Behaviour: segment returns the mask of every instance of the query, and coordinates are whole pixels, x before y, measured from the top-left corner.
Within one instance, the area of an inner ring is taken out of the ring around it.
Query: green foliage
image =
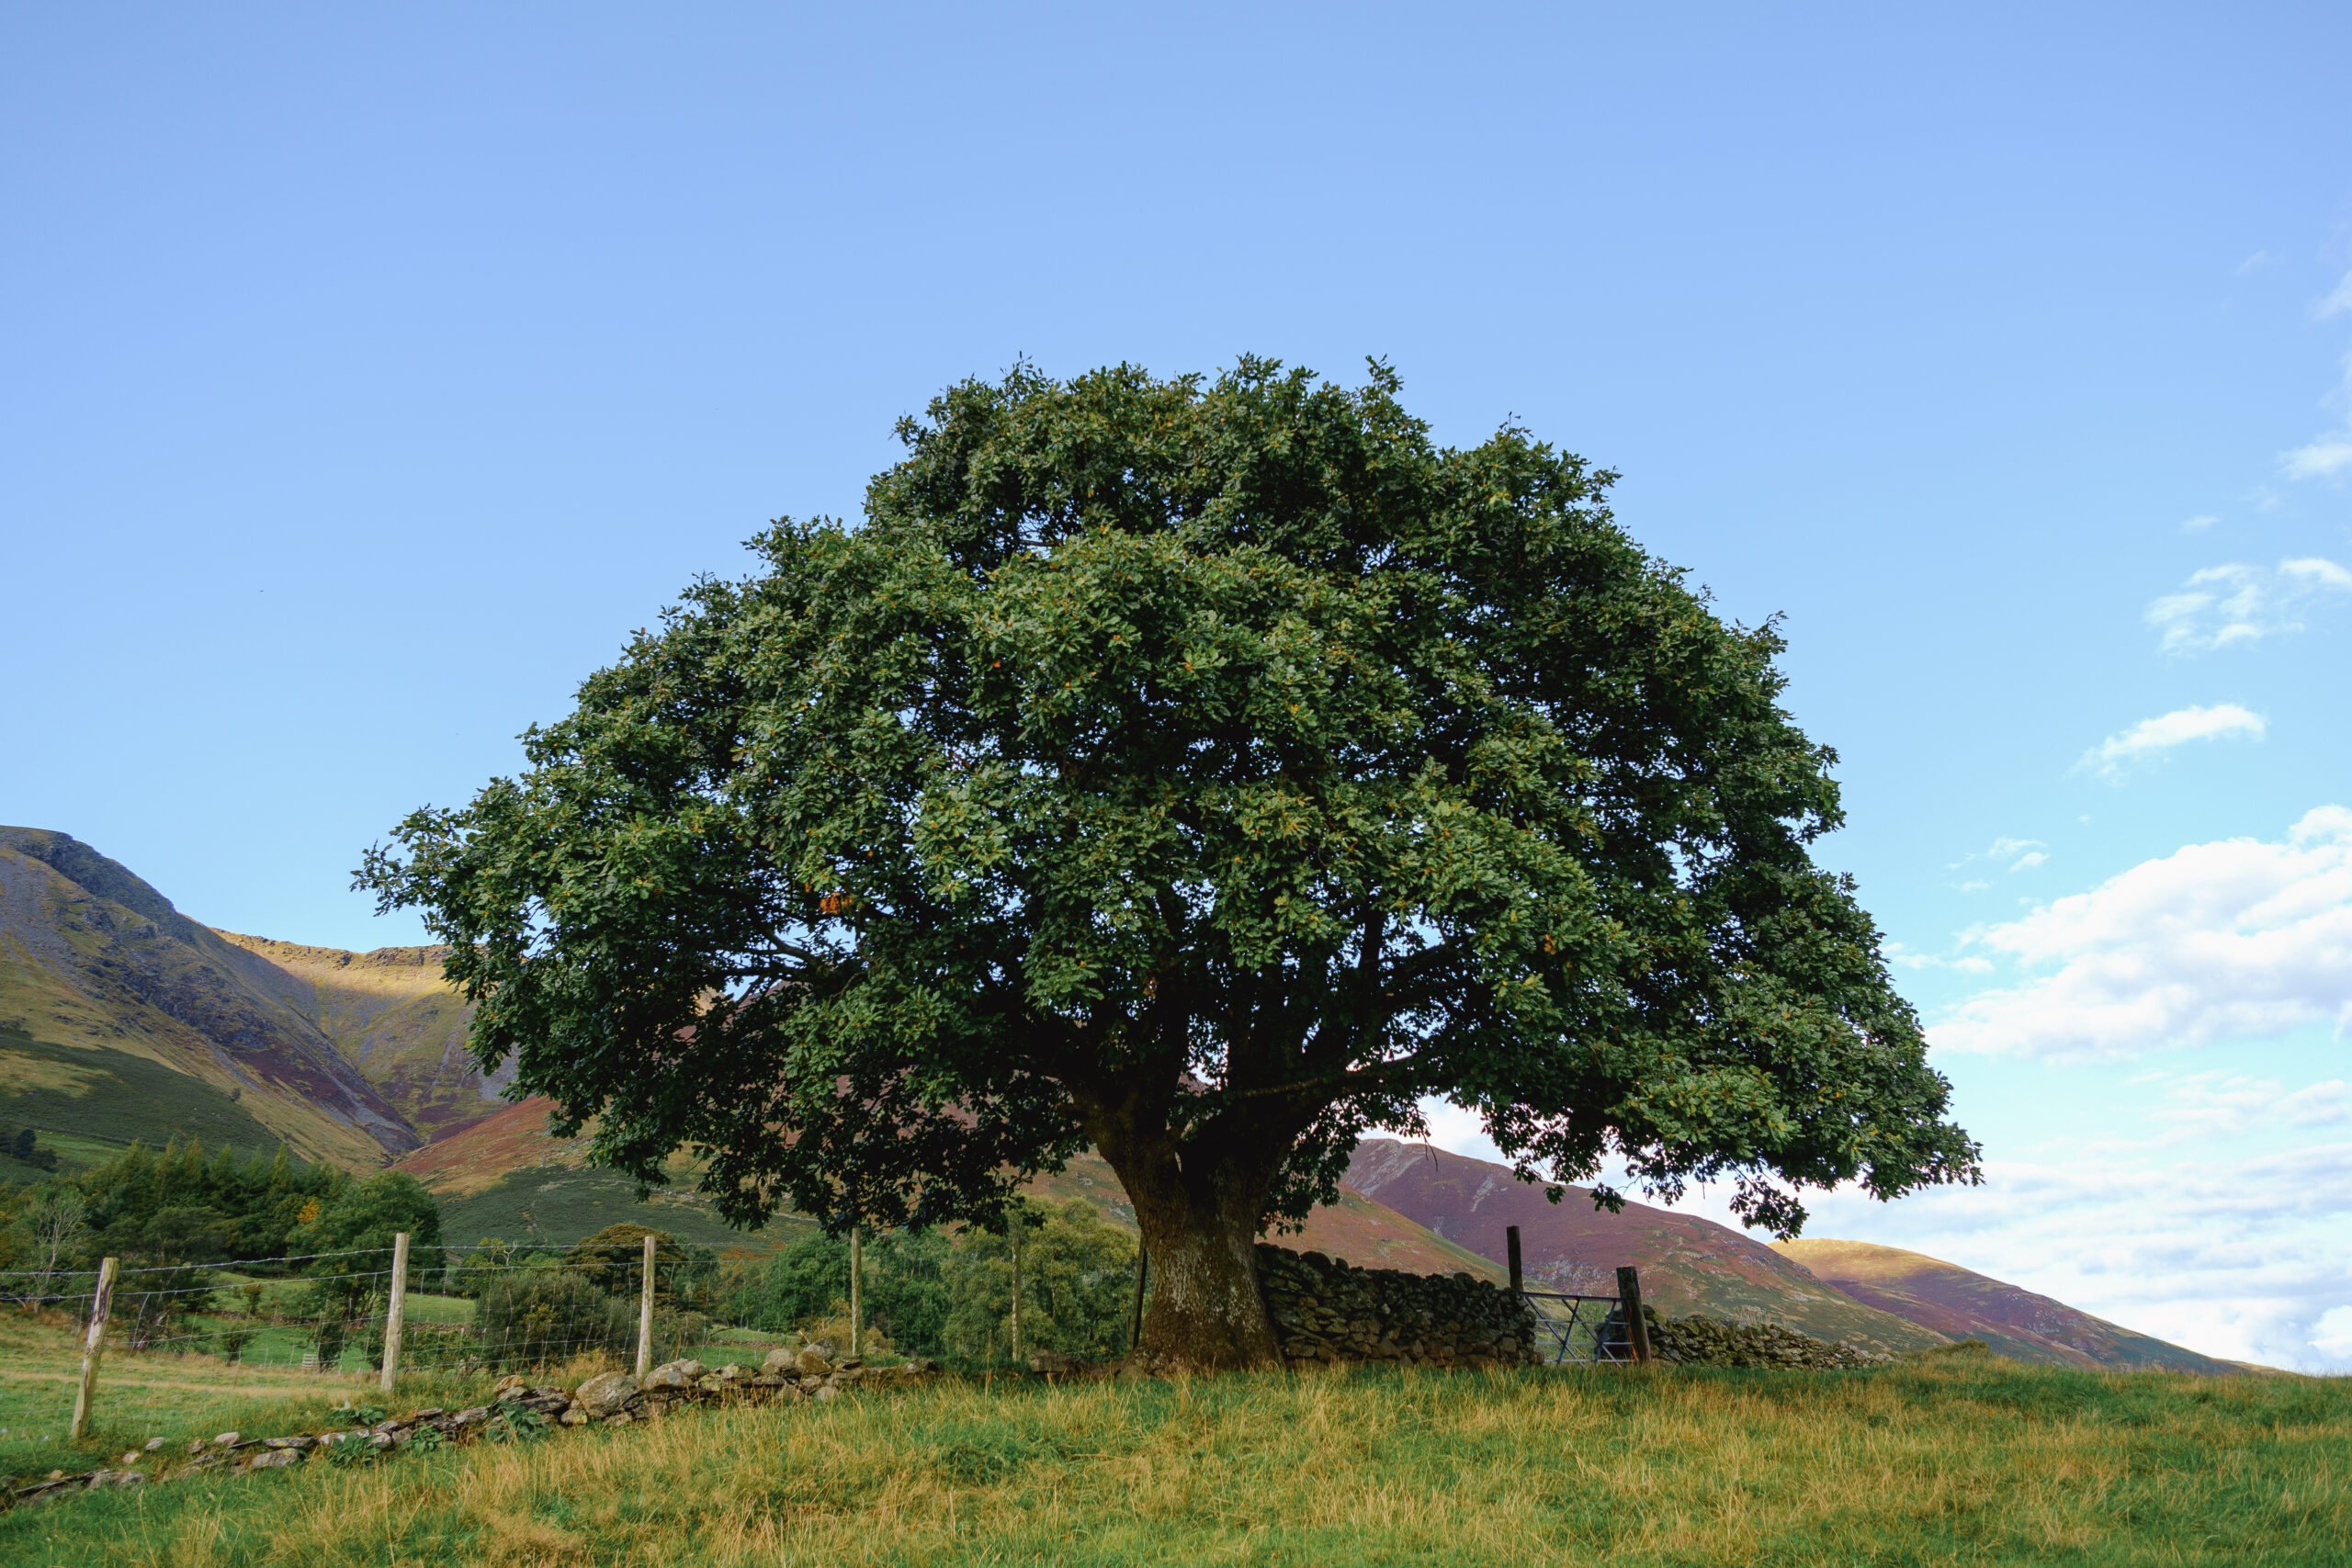
[[[14,1293],[20,1300],[36,1306],[64,1292],[62,1277],[86,1258],[88,1202],[79,1188],[69,1183],[50,1182],[9,1195],[8,1224],[5,1237],[10,1267],[22,1272]]]
[[[992,1219],[1019,1181],[1091,1142],[1120,1173],[1146,1229],[1193,1239],[1177,1257],[1238,1257],[1250,1232],[1329,1199],[1363,1130],[1419,1128],[1424,1096],[1472,1108],[1523,1172],[1585,1179],[1615,1156],[1653,1192],[1723,1179],[1744,1218],[1792,1233],[1802,1188],[1852,1183],[1884,1199],[1977,1170],[1849,880],[1815,866],[1807,846],[1842,821],[1832,761],[1781,710],[1778,630],[1733,626],[1614,523],[1607,474],[1508,426],[1470,450],[1437,447],[1384,367],[1353,390],[1252,358],[1212,381],[1119,367],[1057,383],[1030,369],[952,388],[900,431],[908,456],[869,486],[864,527],[784,520],[757,540],[760,576],[698,583],[556,723],[526,737],[527,773],[491,784],[465,808],[414,813],[361,871],[386,908],[421,907],[470,1001],[475,1055],[556,1100],[560,1134],[594,1121],[598,1161],[653,1183],[682,1144],[709,1150],[703,1190],[747,1224],[788,1203],[840,1227]]]
[[[944,1270],[952,1247],[946,1235],[933,1232],[884,1232],[864,1237],[861,1304],[869,1331],[886,1337],[899,1351],[934,1356],[944,1354],[943,1330],[950,1305]],[[845,1314],[849,1294],[849,1247],[845,1238],[819,1235],[794,1244],[768,1261],[763,1272],[728,1305],[730,1314],[744,1326],[778,1334],[806,1329],[817,1322]]]
[[[492,1282],[482,1292],[474,1320],[474,1334],[481,1357],[494,1366],[519,1366],[562,1360],[572,1355],[597,1348],[617,1352],[634,1349],[639,1314],[632,1303],[608,1295],[577,1274],[558,1270],[523,1270]]]
[[[337,1468],[351,1468],[376,1461],[383,1451],[368,1435],[345,1434],[326,1438],[329,1461]]]
[[[945,1346],[958,1357],[985,1360],[1010,1355],[1016,1242],[1020,1279],[1021,1351],[1057,1350],[1104,1360],[1128,1350],[1137,1245],[1134,1235],[1103,1221],[1092,1205],[1075,1198],[1055,1208],[1023,1198],[1008,1206],[1001,1231],[967,1231],[944,1270],[951,1307],[942,1332]]]
[[[306,1206],[308,1215],[290,1235],[288,1243],[297,1255],[310,1257],[304,1269],[308,1283],[292,1303],[298,1314],[316,1319],[312,1338],[322,1368],[337,1367],[355,1332],[362,1337],[363,1359],[371,1366],[380,1365],[384,1331],[378,1306],[388,1298],[392,1251],[397,1232],[411,1234],[408,1288],[414,1292],[443,1271],[437,1207],[429,1192],[412,1176],[386,1170],[363,1180],[344,1182],[325,1204]]]
[[[501,1401],[491,1419],[485,1424],[484,1434],[492,1442],[525,1443],[541,1440],[549,1434],[550,1424],[546,1415],[512,1401]]]
[[[137,1263],[235,1258],[263,1260],[283,1258],[305,1217],[340,1200],[352,1179],[331,1167],[304,1165],[278,1148],[272,1156],[256,1153],[242,1161],[225,1145],[209,1156],[200,1140],[168,1144],[160,1154],[135,1142],[118,1157],[82,1173],[74,1183],[85,1195],[90,1233],[83,1250],[85,1260],[109,1254],[123,1258],[126,1269]]]
[[[657,1294],[661,1292],[665,1279],[685,1261],[685,1253],[670,1235],[633,1222],[616,1222],[575,1244],[564,1256],[564,1266],[601,1291],[615,1294],[640,1290],[644,1236],[655,1237],[654,1269]]]
[[[510,1237],[526,1251],[552,1248],[559,1251],[625,1217],[675,1236],[682,1244],[741,1247],[748,1240],[711,1213],[707,1201],[696,1195],[675,1195],[657,1203],[637,1201],[634,1181],[611,1172],[561,1166],[535,1166],[510,1170],[485,1190],[443,1200],[445,1235]],[[813,1228],[805,1221],[781,1215],[765,1228],[759,1239],[780,1245]]]

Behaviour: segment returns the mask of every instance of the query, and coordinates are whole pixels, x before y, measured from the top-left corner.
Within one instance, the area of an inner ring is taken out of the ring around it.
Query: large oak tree
[[[707,580],[580,691],[572,715],[526,738],[530,768],[457,809],[418,811],[361,873],[387,907],[421,907],[475,1013],[474,1053],[555,1101],[562,1132],[593,1122],[598,1157],[650,1182],[681,1146],[707,1160],[706,1190],[739,1223],[792,1205],[837,1225],[989,1217],[1017,1181],[1092,1145],[1133,1199],[1156,1277],[1141,1348],[1154,1362],[1210,1367],[1268,1362],[1276,1347],[1254,1282],[1253,1238],[1328,1196],[1363,1130],[1416,1130],[1425,1096],[1475,1109],[1525,1176],[1587,1179],[1615,1157],[1651,1192],[1727,1179],[1747,1219],[1792,1233],[1803,1187],[1853,1181],[1883,1199],[1976,1170],[1849,880],[1815,866],[1806,846],[1841,820],[1831,761],[1780,708],[1776,630],[1730,626],[1612,522],[1606,474],[1511,427],[1467,451],[1437,446],[1380,365],[1359,389],[1249,359],[1215,380],[1117,367],[1059,383],[1032,370],[956,386],[899,428],[907,457],[871,482],[863,526],[782,520],[752,542],[763,567],[745,581]]]

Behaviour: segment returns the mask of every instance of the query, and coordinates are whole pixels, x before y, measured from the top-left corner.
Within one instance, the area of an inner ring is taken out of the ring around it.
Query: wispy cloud
[[[2144,619],[2162,633],[2162,649],[2175,654],[2207,651],[2303,629],[2302,613],[2316,601],[2352,591],[2352,572],[2330,560],[2313,557],[2284,559],[2273,570],[2236,562],[2203,569],[2188,577],[2180,592],[2155,599],[2146,609]],[[2346,445],[2346,463],[2352,463],[2352,445]]]
[[[2303,446],[2280,454],[2281,470],[2290,479],[2330,478],[2352,466],[2352,429],[2322,436]]]
[[[2222,1071],[2180,1076],[2166,1091],[2166,1103],[2154,1113],[2156,1121],[2175,1127],[2182,1134],[2201,1137],[2237,1137],[2281,1129],[2340,1124],[2352,1120],[2352,1086],[2335,1078],[2287,1092],[2278,1081],[2260,1080]]]
[[[2240,839],[2190,846],[2134,867],[2087,893],[2060,898],[2017,919],[1966,932],[1961,947],[2004,959],[2032,976],[1972,998],[1929,1032],[1939,1048],[2024,1056],[2120,1060],[2165,1047],[2260,1037],[2317,1021],[2335,1021],[2339,1033],[2352,1029],[2352,809],[2330,806],[2309,812],[2279,843]]]
[[[2345,428],[2323,434],[2311,442],[2279,454],[2280,469],[2290,479],[2331,478],[2352,468],[2352,353],[2344,359],[2345,378],[2327,400],[2342,406],[2348,421]],[[2352,272],[2347,272],[2329,294],[2315,303],[2312,310],[2316,319],[2326,320],[2352,312]]]
[[[2323,321],[2340,314],[2352,313],[2352,271],[2348,271],[2330,294],[2318,302],[2313,308],[2313,314]]]
[[[2171,749],[2192,741],[2240,737],[2261,740],[2267,732],[2267,719],[2235,704],[2222,704],[2211,706],[2190,706],[2142,721],[2126,730],[2111,736],[2086,753],[2076,765],[2111,782],[2120,782],[2137,764]]]
[[[2181,533],[2195,533],[2201,532],[2216,525],[2220,520],[2217,514],[2200,513],[2186,519],[2178,525]]]

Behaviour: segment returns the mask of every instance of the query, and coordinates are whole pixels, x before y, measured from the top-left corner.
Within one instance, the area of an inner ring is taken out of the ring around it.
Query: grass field
[[[820,1562],[1766,1564],[2115,1563],[2342,1563],[2352,1559],[2352,1384],[2308,1379],[2099,1373],[2024,1366],[1979,1355],[1939,1355],[1863,1372],[1650,1371],[1267,1375],[1198,1382],[1067,1385],[949,1381],[901,1396],[681,1414],[648,1427],[583,1429],[519,1449],[476,1445],[351,1471],[327,1466],[95,1494],[0,1516],[0,1562],[11,1564],[763,1564]],[[364,1382],[212,1371],[140,1407],[190,1432],[313,1421]],[[482,1389],[428,1382],[401,1402],[454,1404]],[[119,1399],[100,1405],[114,1452],[135,1435]],[[13,1424],[22,1390],[0,1382]]]

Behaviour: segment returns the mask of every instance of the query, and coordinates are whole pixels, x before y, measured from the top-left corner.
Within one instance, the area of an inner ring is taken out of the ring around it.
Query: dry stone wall
[[[1261,1288],[1285,1360],[1293,1366],[1363,1362],[1445,1367],[1532,1365],[1537,1359],[1532,1316],[1525,1303],[1506,1291],[1463,1272],[1440,1277],[1355,1268],[1317,1252],[1296,1252],[1261,1242],[1256,1252]]]
[[[1741,1325],[1699,1316],[1664,1320],[1646,1305],[1644,1309],[1654,1354],[1661,1360],[1683,1365],[1837,1370],[1883,1365],[1894,1359],[1892,1356],[1841,1343],[1824,1342],[1773,1324]]]
[[[80,1491],[173,1481],[215,1472],[239,1473],[323,1461],[370,1458],[415,1446],[429,1449],[488,1438],[522,1439],[558,1427],[594,1424],[625,1425],[691,1405],[830,1401],[846,1393],[909,1386],[934,1373],[937,1364],[922,1359],[871,1366],[818,1341],[794,1348],[777,1348],[760,1365],[730,1364],[713,1369],[688,1359],[653,1368],[642,1382],[622,1371],[592,1377],[571,1391],[556,1385],[532,1386],[520,1375],[500,1381],[489,1404],[454,1411],[432,1406],[364,1426],[263,1438],[232,1430],[175,1449],[160,1438],[122,1457],[119,1467],[70,1474],[61,1471],[22,1485],[0,1477],[0,1507],[52,1501]]]

